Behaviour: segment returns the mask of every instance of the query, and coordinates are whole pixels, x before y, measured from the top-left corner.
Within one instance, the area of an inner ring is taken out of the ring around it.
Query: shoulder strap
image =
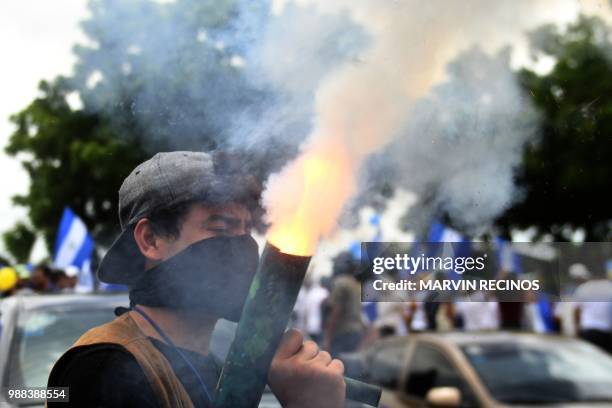
[[[121,345],[132,354],[142,369],[154,391],[160,397],[160,405],[165,408],[193,408],[193,404],[187,392],[173,370],[169,362],[140,329],[129,313],[125,313],[114,320],[106,324],[94,328],[86,332],[72,347],[82,346],[103,343],[112,343]]]

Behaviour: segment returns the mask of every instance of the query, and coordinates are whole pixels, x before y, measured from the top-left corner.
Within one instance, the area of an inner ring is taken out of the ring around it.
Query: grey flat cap
[[[180,204],[199,201],[214,204],[232,201],[246,202],[248,196],[251,201],[258,201],[259,188],[253,188],[252,182],[244,184],[245,175],[237,176],[235,169],[229,169],[225,152],[212,153],[181,151],[159,153],[135,168],[122,184],[119,191],[119,219],[122,231],[102,260],[98,269],[98,277],[103,282],[125,284],[129,285],[139,279],[144,269],[144,259],[134,239],[133,228],[137,221],[163,209],[168,209]]]

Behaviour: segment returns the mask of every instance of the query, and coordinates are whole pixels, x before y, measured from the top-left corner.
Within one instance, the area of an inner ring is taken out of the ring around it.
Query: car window
[[[406,352],[408,347],[407,343],[403,342],[391,342],[381,347],[374,352],[370,360],[369,377],[371,382],[386,388],[397,388],[399,383],[402,367],[405,361]]]
[[[541,341],[533,340],[518,342],[499,342],[488,344],[468,344],[461,348],[494,398],[504,403],[513,404],[552,404],[596,401],[612,403],[612,358],[594,346],[578,341]]]
[[[49,374],[54,364],[65,351],[86,331],[93,327],[109,321],[113,319],[113,308],[108,309],[78,310],[36,311],[22,312],[19,316],[15,333],[11,346],[11,354],[9,358],[8,371],[5,376],[5,386],[34,387],[42,387],[46,386]]]
[[[424,400],[429,390],[435,387],[456,387],[461,391],[462,397],[462,407],[476,407],[475,399],[469,388],[458,371],[441,350],[424,344],[417,344],[409,364],[408,375],[405,388],[405,392],[411,397]]]

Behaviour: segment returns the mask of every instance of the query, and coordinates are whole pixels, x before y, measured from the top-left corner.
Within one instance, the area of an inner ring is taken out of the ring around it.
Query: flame
[[[281,252],[294,255],[308,256],[313,254],[320,237],[332,231],[342,207],[353,191],[353,167],[345,147],[330,140],[318,139],[319,143],[310,144],[302,154],[279,173],[270,179],[264,197],[269,219],[273,223],[267,237],[269,242],[279,248]]]

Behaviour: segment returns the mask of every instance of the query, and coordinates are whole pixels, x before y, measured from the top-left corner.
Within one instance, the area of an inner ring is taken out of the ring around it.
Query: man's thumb
[[[303,335],[299,331],[295,329],[291,329],[285,332],[277,350],[276,354],[276,358],[284,359],[288,358],[292,356],[298,352],[302,346],[304,339]]]

